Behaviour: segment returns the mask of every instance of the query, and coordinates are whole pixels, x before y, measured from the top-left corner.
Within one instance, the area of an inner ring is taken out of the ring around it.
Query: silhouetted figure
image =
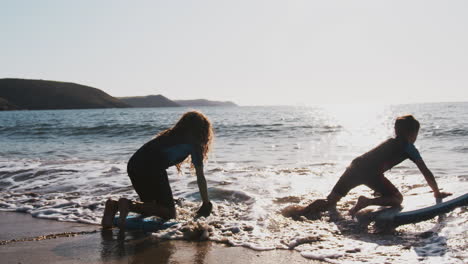
[[[102,223],[103,228],[112,228],[114,215],[119,211],[120,215],[118,225],[122,230],[125,226],[125,219],[129,212],[135,212],[147,216],[156,216],[166,219],[176,218],[176,212],[175,205],[166,170],[169,166],[176,166],[180,173],[181,164],[190,156],[196,173],[198,186],[203,203],[197,212],[197,216],[209,216],[212,210],[212,205],[208,197],[207,186],[202,163],[207,159],[213,137],[212,125],[206,116],[195,110],[184,114],[175,126],[160,133],[153,139],[145,144],[133,154],[128,163],[127,170],[133,186],[142,202],[131,201],[125,198],[115,201],[111,199],[107,200]]]
[[[352,189],[360,185],[365,185],[381,195],[375,198],[369,198],[364,196],[360,196],[354,206],[348,212],[353,216],[360,210],[368,206],[374,205],[385,206],[400,206],[404,197],[393,184],[384,176],[384,172],[392,168],[408,158],[415,163],[425,178],[428,184],[433,191],[436,198],[443,198],[452,194],[440,191],[432,172],[428,169],[419,152],[414,145],[418,135],[420,124],[412,115],[397,117],[394,128],[396,137],[387,140],[368,152],[354,159],[340,178],[326,199],[318,199],[306,207],[302,207],[295,205],[283,209],[283,215],[290,216],[295,218],[302,215],[307,216],[312,216],[318,213],[335,207],[338,201],[348,193]]]

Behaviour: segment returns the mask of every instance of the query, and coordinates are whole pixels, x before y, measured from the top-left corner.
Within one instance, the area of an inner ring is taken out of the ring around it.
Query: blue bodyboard
[[[390,224],[394,226],[397,226],[424,221],[432,218],[441,214],[447,213],[453,210],[458,207],[468,205],[468,193],[461,196],[445,202],[439,203],[435,205],[416,210],[409,211],[405,212],[400,212],[396,211],[392,214],[392,210],[383,210],[381,214],[376,217],[376,222],[385,222]]]
[[[140,230],[148,232],[154,232],[160,230],[166,229],[178,224],[180,223],[176,222],[166,222],[160,218],[156,218],[152,217],[144,218],[140,216],[127,216],[125,223],[125,228],[129,230]],[[120,217],[115,217],[113,221],[114,225],[118,226],[117,225],[119,218]]]

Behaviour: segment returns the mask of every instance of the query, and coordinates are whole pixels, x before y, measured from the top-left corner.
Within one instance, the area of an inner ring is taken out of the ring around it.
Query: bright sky
[[[219,100],[232,100],[241,105],[347,103],[371,102],[394,103],[448,101],[468,101],[468,1],[396,0],[341,1],[247,0],[147,1],[86,0],[75,1],[17,0],[0,2],[0,78],[9,77],[66,81],[93,86],[115,96],[162,94],[172,99],[186,99],[205,98]]]

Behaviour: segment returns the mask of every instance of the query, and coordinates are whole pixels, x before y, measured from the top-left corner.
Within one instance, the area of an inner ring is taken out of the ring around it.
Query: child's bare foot
[[[306,207],[304,209],[304,214],[315,214],[329,210],[330,204],[327,199],[317,199]]]
[[[358,199],[358,200],[354,206],[349,210],[349,214],[354,217],[357,212],[362,209],[368,206],[368,203],[369,199],[364,196],[360,196]]]
[[[281,211],[282,215],[286,217],[290,217],[297,220],[298,219],[302,216],[304,216],[307,218],[311,219],[315,219],[319,214],[321,212],[328,211],[326,210],[330,209],[331,205],[326,199],[318,199],[307,206],[293,205],[289,206],[285,208]]]
[[[121,198],[120,200],[119,198],[118,204],[119,218],[118,225],[120,229],[125,229],[125,227],[126,217],[128,216],[130,204],[131,201],[125,198]]]
[[[108,199],[106,202],[105,206],[104,213],[101,223],[101,224],[104,229],[108,229],[113,227],[113,220],[118,209],[118,202],[111,199]]]
[[[294,219],[297,218],[298,218],[303,215],[305,206],[295,205],[291,205],[281,210],[281,214],[286,217],[290,217]]]

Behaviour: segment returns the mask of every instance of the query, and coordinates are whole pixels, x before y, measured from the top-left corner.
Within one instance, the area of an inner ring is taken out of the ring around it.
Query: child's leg
[[[173,197],[166,170],[156,167],[143,167],[139,168],[129,167],[128,174],[131,180],[133,186],[138,195],[143,202],[136,202],[123,198],[119,200],[119,209],[120,213],[119,222],[119,227],[124,228],[126,218],[129,212],[135,212],[147,216],[157,216],[166,219],[176,218],[176,211]]]
[[[125,228],[126,216],[127,218],[129,211],[130,213],[129,205],[131,202],[131,201],[125,198],[120,198],[118,202],[119,218],[118,225],[120,229],[124,229]]]
[[[360,196],[357,201],[353,208],[348,211],[353,216],[360,210],[364,208],[372,205],[385,206],[400,206],[403,200],[403,196],[393,184],[386,178],[382,175],[379,176],[374,179],[376,180],[365,184],[369,187],[383,196],[375,198],[368,198],[364,196]]]
[[[352,189],[361,184],[360,180],[358,176],[355,171],[355,170],[348,168],[339,179],[326,199],[319,199],[315,201],[310,204],[304,209],[304,213],[313,214],[321,212],[326,211],[336,206],[337,202],[343,197]]]
[[[336,207],[337,202],[342,199],[341,198],[345,195],[343,195],[334,191],[333,191],[327,196],[327,200],[328,202],[330,207]]]
[[[160,217],[164,219],[168,219],[175,218],[176,216],[176,210],[174,206],[169,206],[169,207],[158,204],[155,201],[151,202],[141,202],[129,201],[129,211],[134,212],[141,214],[145,216],[156,216]]]
[[[291,217],[294,219],[300,218],[298,217],[303,216],[309,217],[314,216],[321,212],[326,211],[337,205],[335,204],[340,200],[342,196],[336,193],[332,192],[327,196],[327,199],[318,199],[311,203],[307,206],[292,205],[285,208],[281,211],[282,215],[286,217]]]
[[[330,193],[326,199],[320,199],[316,200],[303,209],[301,213],[304,215],[311,215],[326,211],[332,208],[336,207],[337,202],[343,197],[352,189],[361,184],[361,183],[356,173],[353,169],[348,168],[343,174],[335,185]]]
[[[125,198],[121,198],[118,203],[118,209],[120,213],[118,226],[122,229],[124,229],[125,225],[126,218],[129,212],[133,212],[147,216],[156,216],[160,217],[164,219],[170,219],[176,217],[176,211],[174,206],[170,207],[166,207],[158,204],[155,202],[138,202],[129,200]]]
[[[111,228],[112,228],[113,224],[113,220],[118,209],[118,202],[111,199],[108,199],[106,202],[105,206],[104,213],[101,223],[101,224],[104,229]]]
[[[398,197],[398,195],[389,196],[385,196],[374,198],[368,198],[364,196],[359,196],[358,200],[354,206],[349,211],[350,215],[354,216],[358,211],[372,205],[385,206],[397,206],[401,205],[403,199],[401,195],[401,193]]]

